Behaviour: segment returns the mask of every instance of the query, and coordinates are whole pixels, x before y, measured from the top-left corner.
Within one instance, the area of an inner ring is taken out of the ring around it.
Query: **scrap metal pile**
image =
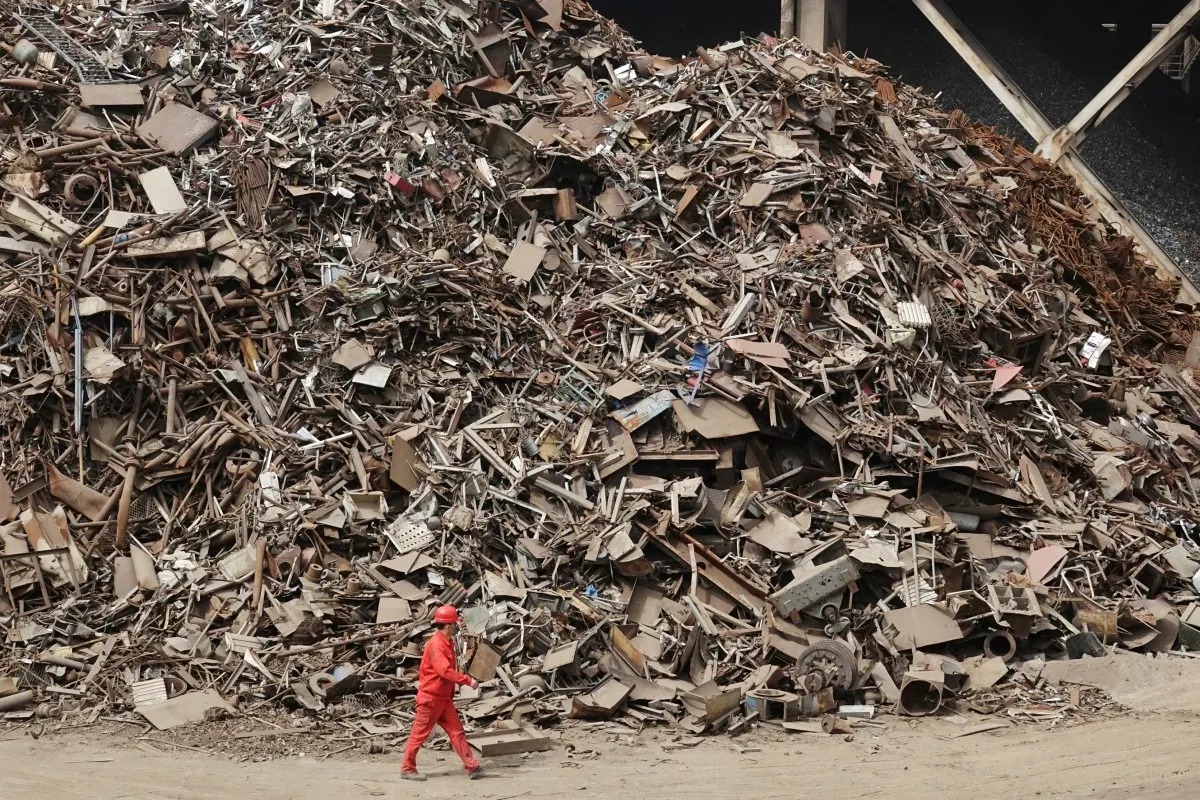
[[[649,56],[582,2],[192,2],[44,5],[23,0],[0,14],[0,420],[3,649],[0,706],[13,721],[41,712],[85,720],[135,709],[160,728],[207,718],[214,709],[286,709],[379,725],[380,713],[405,717],[432,608],[450,602],[465,610],[469,669],[485,683],[462,704],[475,727],[513,718],[546,726],[566,716],[737,732],[757,718],[787,722],[862,702],[924,715],[952,697],[999,709],[1006,681],[1021,702],[1041,703],[1037,662],[1124,647],[1163,650],[1198,638],[1180,612],[1193,593],[1200,352],[1192,314],[1050,165],[886,76],[873,60],[808,53],[797,41],[741,40],[681,62]],[[528,729],[497,733],[496,748],[518,748]]]

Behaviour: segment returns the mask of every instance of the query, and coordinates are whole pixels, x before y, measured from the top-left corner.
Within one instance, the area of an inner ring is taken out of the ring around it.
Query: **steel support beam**
[[[1200,0],[1191,0],[1162,31],[1157,34],[1124,69],[1120,72],[1068,123],[1041,140],[1037,153],[1051,162],[1057,161],[1070,146],[1078,147],[1089,133],[1106,119],[1187,37],[1192,26],[1200,15]]]
[[[797,15],[796,0],[781,0],[780,11],[780,37],[786,39],[796,36],[796,23]]]
[[[812,49],[825,53],[833,44],[845,48],[847,27],[847,0],[781,0],[781,37],[796,36]]]
[[[912,0],[918,8],[1000,101],[1036,141],[1043,142],[1055,129],[1032,101],[942,0]],[[1131,237],[1155,266],[1158,277],[1165,280],[1181,280],[1178,301],[1192,303],[1200,302],[1200,294],[1190,280],[1084,161],[1073,147],[1067,147],[1058,162],[1058,166],[1075,179],[1081,191],[1095,206],[1102,216],[1122,234]]]

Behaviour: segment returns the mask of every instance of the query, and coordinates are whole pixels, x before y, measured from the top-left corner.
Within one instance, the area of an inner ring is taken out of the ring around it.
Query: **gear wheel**
[[[852,689],[857,677],[857,663],[854,654],[847,646],[836,640],[821,640],[807,647],[797,659],[796,674],[798,678],[807,674],[817,672],[826,675],[828,679],[827,684],[845,689]]]

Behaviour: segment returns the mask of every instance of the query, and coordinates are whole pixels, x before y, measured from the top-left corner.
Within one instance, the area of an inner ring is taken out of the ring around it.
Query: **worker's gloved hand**
[[[472,678],[469,684],[471,688],[476,689],[480,686],[479,681],[476,680]]]

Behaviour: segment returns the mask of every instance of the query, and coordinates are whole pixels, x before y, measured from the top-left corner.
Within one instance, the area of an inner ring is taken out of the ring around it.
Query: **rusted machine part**
[[[940,684],[906,674],[900,690],[899,707],[901,712],[909,716],[925,716],[935,713],[941,706],[943,699],[942,688]]]
[[[853,729],[847,721],[832,714],[826,714],[821,719],[821,726],[823,731],[827,734],[848,734],[853,733]]]
[[[85,206],[94,201],[100,192],[100,183],[95,177],[87,173],[78,173],[69,178],[64,187],[64,196],[71,205],[79,207]]]
[[[1011,633],[1005,630],[999,630],[988,634],[983,641],[984,654],[990,657],[1001,657],[1008,663],[1015,658],[1017,653],[1017,643]]]
[[[805,694],[815,694],[827,687],[828,678],[824,672],[814,671],[803,675],[797,675],[795,682],[797,690]]]
[[[814,289],[809,292],[804,301],[801,310],[801,319],[807,322],[812,323],[819,320],[825,308],[826,303],[823,295],[819,289]]]
[[[548,687],[544,679],[535,674],[530,673],[517,678],[517,685],[522,694],[527,694],[534,697],[538,697],[543,695],[548,691]]]
[[[326,688],[337,682],[334,676],[325,672],[321,672],[310,676],[308,680],[308,686],[313,695],[319,698],[324,698],[326,695]]]
[[[797,683],[807,689],[810,682],[815,686],[816,678],[809,679],[809,675],[824,676],[822,684],[816,691],[829,686],[847,689],[852,688],[857,678],[857,663],[854,654],[847,646],[836,640],[829,639],[816,642],[804,650],[798,658],[796,667]]]
[[[557,383],[558,377],[556,373],[548,371],[541,371],[536,374],[535,379],[536,383],[542,387],[549,387],[553,386]]]

